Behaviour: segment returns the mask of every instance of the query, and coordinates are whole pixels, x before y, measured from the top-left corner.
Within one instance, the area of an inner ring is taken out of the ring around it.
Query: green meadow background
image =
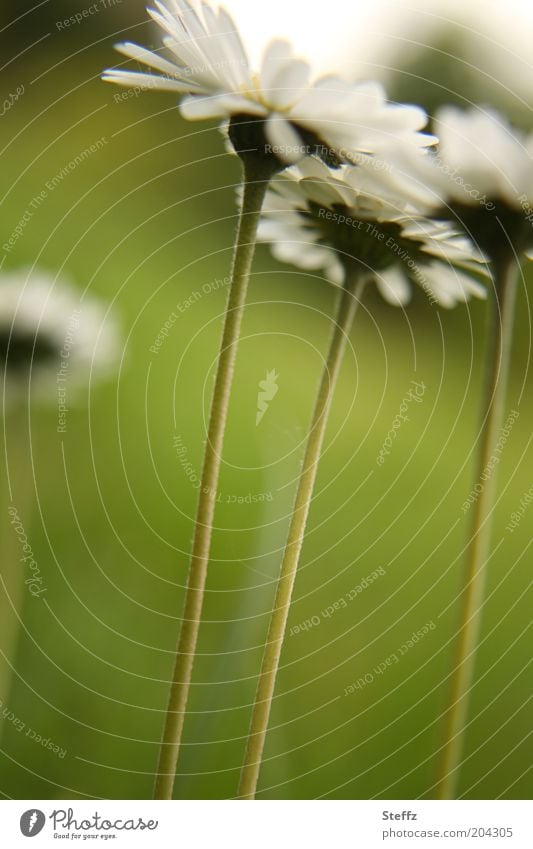
[[[57,2],[3,30],[2,99],[23,83],[25,95],[0,119],[0,221],[3,243],[46,184],[93,144],[99,148],[57,183],[4,260],[4,269],[36,265],[59,272],[106,301],[123,334],[116,376],[71,400],[66,434],[57,434],[57,408],[52,404],[19,409],[5,449],[17,467],[13,494],[48,589],[43,599],[26,598],[10,709],[22,724],[66,752],[61,758],[4,719],[0,724],[0,791],[4,798],[150,798],[181,612],[215,360],[221,329],[236,218],[237,160],[226,154],[216,126],[182,122],[171,95],[145,94],[116,102],[121,90],[101,83],[98,73],[116,61],[111,46],[128,20],[128,37],[150,42],[139,5],[119,8],[66,32],[54,32],[54,21],[71,7]],[[487,306],[477,301],[449,313],[429,304],[421,291],[405,311],[390,308],[368,290],[355,325],[333,408],[296,589],[262,770],[259,798],[432,798],[457,618],[462,556],[469,518],[461,508],[472,486]],[[176,790],[178,798],[217,799],[235,796],[256,681],[307,427],[334,314],[337,292],[319,277],[282,266],[261,245],[252,277],[227,434],[205,611]],[[505,528],[531,483],[531,274],[528,270],[520,294],[508,409],[520,412],[501,459],[494,543],[460,787],[464,799],[530,797],[530,636],[531,514],[511,533]],[[438,83],[447,69],[429,51],[392,81],[392,90],[433,107],[446,93]],[[425,385],[422,403],[413,403],[382,468],[375,461],[413,380]],[[256,427],[258,384],[271,369],[278,373],[279,392]],[[375,673],[420,629],[428,632],[382,674]],[[346,606],[326,612],[379,568],[380,574]],[[157,355],[149,350],[173,312],[178,315]],[[347,696],[344,690],[365,676],[374,680]],[[527,124],[531,116],[510,99],[509,108]],[[4,23],[21,13],[8,5]],[[320,622],[296,633],[296,625]]]

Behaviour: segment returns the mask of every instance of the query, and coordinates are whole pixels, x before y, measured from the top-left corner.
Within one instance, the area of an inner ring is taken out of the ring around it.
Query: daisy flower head
[[[439,150],[436,161],[441,191],[446,201],[467,230],[491,259],[497,260],[511,250],[520,254],[533,248],[533,134],[527,135],[511,126],[505,118],[494,110],[477,108],[464,111],[454,107],[444,107],[436,115],[436,127],[439,138]]]
[[[243,157],[259,153],[277,166],[274,171],[299,161],[309,154],[317,154],[331,163],[350,159],[354,154],[375,152],[392,143],[405,142],[422,147],[434,144],[435,138],[421,132],[427,122],[426,113],[419,107],[388,103],[383,87],[373,82],[353,84],[334,76],[312,81],[310,63],[295,56],[290,43],[275,39],[266,48],[260,69],[254,69],[235,23],[226,10],[207,0],[156,0],[148,12],[163,34],[161,48],[153,51],[129,42],[117,45],[119,52],[146,67],[149,71],[107,70],[103,76],[105,80],[125,86],[174,92],[181,96],[180,112],[188,120],[217,119],[225,122],[235,151]]]
[[[308,160],[288,170],[274,182],[267,196],[264,217],[259,234],[260,240],[270,243],[275,257],[309,271],[322,271],[331,282],[342,284],[348,267],[356,263],[364,274],[371,275],[384,299],[394,306],[403,306],[411,300],[411,283],[420,285],[432,301],[449,308],[474,296],[485,297],[485,287],[470,277],[470,273],[483,270],[483,258],[473,247],[468,239],[447,222],[430,220],[425,213],[426,204],[434,202],[434,195],[428,192],[424,199],[416,182],[412,182],[412,192],[407,191],[407,175],[390,165],[388,170],[377,169],[373,160],[368,157],[365,163],[356,167],[346,165],[333,172],[317,160]]]
[[[5,272],[0,275],[0,370],[4,400],[9,407],[29,394],[40,402],[57,403],[60,390],[68,388],[75,390],[86,384],[94,377],[109,373],[117,357],[119,334],[116,324],[106,318],[104,306],[93,298],[83,297],[66,281],[57,279],[47,272],[35,270],[27,271]]]

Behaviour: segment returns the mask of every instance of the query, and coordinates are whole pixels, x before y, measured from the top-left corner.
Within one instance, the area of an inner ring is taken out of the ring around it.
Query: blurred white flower
[[[373,153],[401,139],[422,147],[433,144],[436,139],[420,132],[427,124],[427,116],[420,107],[388,103],[382,86],[374,82],[353,84],[333,75],[311,82],[311,69],[308,62],[296,57],[290,44],[283,40],[273,40],[266,49],[258,73],[252,69],[248,55],[234,22],[225,10],[205,0],[194,4],[184,0],[169,0],[167,5],[155,0],[155,8],[147,11],[165,34],[161,40],[168,57],[131,43],[117,45],[120,52],[159,73],[121,70],[106,70],[103,79],[126,86],[173,91],[184,96],[180,107],[182,115],[189,120],[216,119],[227,120],[242,127],[241,150],[254,145],[260,132],[265,144],[283,163],[296,163],[318,145],[345,160],[354,152]]]
[[[28,395],[40,402],[55,402],[60,388],[74,391],[98,376],[102,376],[110,372],[117,357],[119,346],[119,332],[114,322],[108,318],[103,305],[93,298],[83,296],[64,280],[58,280],[47,272],[40,270],[22,271],[0,273],[0,370],[4,400],[8,405]]]
[[[451,180],[450,190],[458,200],[473,204],[478,203],[477,193],[483,194],[492,199],[500,199],[511,207],[522,208],[520,199],[523,195],[533,204],[533,134],[526,135],[513,128],[502,115],[494,110],[477,108],[464,111],[454,107],[444,107],[437,113],[436,122],[439,138],[439,155],[441,160],[454,175],[460,175],[464,181]],[[465,191],[464,184],[467,180],[475,192]]]
[[[425,202],[434,202],[434,195],[418,186],[404,170],[396,169],[390,162],[387,169],[377,168],[375,160],[368,158],[357,167],[345,166],[334,172],[316,160],[307,160],[275,181],[268,194],[259,236],[262,241],[271,243],[274,257],[307,270],[322,270],[328,279],[339,284],[343,282],[346,264],[355,261],[372,273],[381,294],[390,303],[397,306],[405,305],[411,297],[411,281],[420,285],[431,299],[446,307],[452,307],[472,296],[485,297],[485,287],[471,278],[468,272],[484,270],[483,258],[466,238],[447,222],[433,221],[425,216]]]
[[[249,0],[224,0],[226,6],[238,19],[249,49],[257,56],[268,39],[276,35],[275,22],[282,17],[285,35],[308,55],[321,73],[338,72],[356,79],[371,66],[383,82],[394,77],[406,61],[411,65],[422,46],[435,44],[443,32],[460,58],[469,64],[462,66],[465,74],[476,73],[483,85],[490,86],[491,91],[500,88],[501,97],[518,92],[529,102],[533,79],[531,63],[531,36],[533,21],[533,9],[530,0],[462,0],[374,0],[370,3],[355,3],[351,0],[336,0],[333,14],[328,14],[321,0],[269,0],[269,14],[262,17],[260,28],[257,24],[257,5]]]
[[[494,259],[512,249],[520,253],[533,249],[533,134],[527,135],[512,127],[503,116],[494,110],[478,108],[463,111],[454,107],[444,107],[437,113],[436,124],[440,140],[438,156],[436,160],[439,189],[464,225],[487,255]]]

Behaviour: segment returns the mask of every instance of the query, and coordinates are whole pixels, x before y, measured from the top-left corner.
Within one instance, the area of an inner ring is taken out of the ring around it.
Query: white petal
[[[371,106],[376,109],[386,104],[387,100],[386,92],[382,84],[376,81],[365,81],[357,84],[357,91],[364,94],[368,106]]]
[[[400,307],[406,305],[411,299],[412,294],[410,285],[404,274],[398,269],[393,267],[382,273],[375,276],[377,287],[384,299],[393,306]]]
[[[275,109],[283,110],[299,99],[309,84],[310,74],[310,66],[303,60],[293,60],[288,63],[280,66],[277,72],[272,75],[270,87],[263,87],[262,92],[264,98]]]
[[[180,93],[190,93],[190,87],[180,81],[143,72],[126,71],[118,70],[108,70],[101,76],[104,81],[110,82],[130,88],[139,88],[143,90],[150,90],[173,91]]]
[[[158,70],[172,78],[177,77],[181,79],[180,68],[155,52],[146,49],[131,42],[119,43],[115,48],[118,52],[151,68]],[[189,86],[194,89],[194,82]]]
[[[422,270],[429,291],[433,293],[440,305],[446,308],[453,308],[459,303],[463,303],[469,300],[470,296],[481,298],[486,297],[486,291],[484,287],[467,275],[458,270],[437,262],[425,266]]]
[[[212,90],[218,90],[222,87],[220,75],[213,70],[213,63],[218,62],[218,56],[214,58],[208,55],[202,47],[210,45],[204,28],[199,28],[198,18],[195,16],[197,35],[192,36],[187,25],[178,17],[174,16],[160,3],[156,1],[157,10],[147,9],[152,18],[169,36],[162,40],[165,45],[175,56],[185,75],[193,81]]]
[[[185,98],[180,105],[181,114],[185,119],[193,121],[220,118],[228,118],[233,115],[246,112],[251,115],[263,115],[265,110],[238,95],[222,94],[209,97],[193,96]]]
[[[343,285],[345,278],[345,273],[344,268],[342,264],[337,258],[332,255],[332,262],[327,266],[326,270],[326,274],[329,279],[334,283],[338,285]]]
[[[464,111],[448,106],[437,113],[437,128],[441,140],[440,157],[446,174],[452,172],[453,177],[448,180],[449,194],[471,204],[478,204],[485,194],[490,198],[501,197],[511,205],[519,208],[520,204],[518,198],[529,189],[532,172],[531,156],[527,146],[527,137],[511,127],[505,118],[493,110],[477,108]]]
[[[266,123],[265,132],[267,137],[274,149],[274,153],[285,162],[290,163],[297,163],[305,154],[305,149],[298,133],[283,116],[275,115],[271,115]]]
[[[312,179],[326,181],[332,178],[332,171],[328,168],[324,162],[314,157],[308,157],[299,164],[297,171],[298,179]]]
[[[391,182],[387,173],[379,171],[369,180],[364,167],[343,166],[334,171],[312,158],[305,158],[299,165],[288,169],[274,181],[265,201],[263,235],[274,242],[273,250],[287,261],[292,261],[287,244],[298,244],[301,255],[302,246],[321,240],[320,229],[301,213],[303,209],[311,208],[311,201],[328,211],[344,206],[346,216],[356,221],[393,223],[402,229],[402,243],[413,240],[413,258],[423,249],[428,255],[426,262],[413,270],[412,281],[437,297],[442,304],[450,306],[473,295],[483,297],[484,289],[480,283],[469,278],[466,272],[471,269],[477,272],[484,267],[469,241],[457,235],[455,229],[446,222],[431,221],[413,207],[406,207],[402,189],[398,188],[398,197],[395,196],[395,180]],[[378,279],[377,284],[384,298],[395,305],[407,304],[411,290],[407,266],[403,261],[409,258],[409,246],[401,253],[399,247],[396,267],[388,270]],[[339,261],[336,250],[317,243],[315,249],[325,250],[328,264]],[[298,260],[297,264],[314,263],[316,254]],[[443,265],[429,258],[429,254],[438,255],[443,261]],[[278,250],[274,245],[278,242],[286,245]],[[460,270],[453,270],[454,265],[460,266]]]
[[[205,64],[209,72],[218,82],[219,87],[228,90],[239,88],[240,79],[235,73],[235,66],[238,65],[239,57],[234,55],[231,49],[227,49],[226,35],[221,28],[217,14],[207,3],[202,3],[202,11],[207,30],[207,35],[196,39],[196,48],[202,51],[206,60]]]
[[[226,82],[227,87],[238,90],[242,87],[250,87],[250,72],[249,61],[237,29],[230,15],[224,9],[219,8],[216,14],[203,3],[204,15],[209,24],[209,29],[212,35],[209,41],[209,47],[205,47],[206,51],[216,47],[219,53],[219,62],[214,68]]]
[[[228,40],[231,45],[233,54],[237,60],[241,63],[243,67],[249,70],[249,59],[238,30],[233,20],[227,11],[222,7],[219,8],[219,17],[221,25],[225,28]]]
[[[272,86],[272,81],[278,72],[280,66],[284,65],[292,59],[293,53],[292,47],[288,41],[277,39],[270,42],[267,47],[263,56],[260,78],[260,85],[262,90],[269,90]]]
[[[337,150],[342,150],[345,157],[357,152],[370,153],[390,148],[398,140],[418,146],[425,146],[432,140],[417,131],[428,122],[425,113],[417,107],[403,107],[387,104],[379,105],[381,98],[380,86],[368,85],[352,85],[337,77],[329,77],[321,80],[306,92],[291,110],[291,118],[297,123],[316,133],[325,143]]]

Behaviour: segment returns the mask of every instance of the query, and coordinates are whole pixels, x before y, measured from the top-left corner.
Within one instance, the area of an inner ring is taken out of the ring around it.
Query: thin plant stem
[[[202,612],[211,543],[223,445],[239,338],[261,211],[271,174],[259,173],[251,166],[245,164],[243,198],[236,240],[231,283],[217,368],[195,526],[192,552],[181,628],[178,643],[169,701],[157,769],[154,793],[154,799],[172,799],[173,792]]]
[[[496,489],[496,475],[493,469],[489,472],[504,420],[511,358],[514,320],[519,268],[514,259],[496,266],[494,274],[495,292],[491,299],[486,360],[486,373],[484,394],[482,402],[481,437],[475,483],[483,486],[473,509],[472,525],[466,550],[466,562],[462,582],[462,603],[447,712],[444,745],[440,753],[436,797],[443,800],[456,798],[471,691],[474,678],[476,653],[479,637],[494,516]]]
[[[335,327],[316,402],[289,530],[288,539],[284,553],[259,679],[240,782],[238,798],[249,800],[255,797],[281,654],[297,570],[301,552],[329,415],[336,385],[349,335],[365,283],[358,268],[354,266],[347,270],[345,284],[341,297]]]

